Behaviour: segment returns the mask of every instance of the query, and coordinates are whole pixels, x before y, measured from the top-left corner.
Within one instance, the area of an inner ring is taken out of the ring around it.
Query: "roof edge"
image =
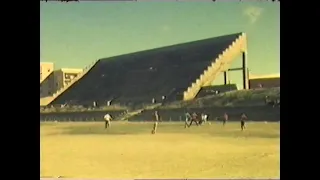
[[[208,40],[221,37],[227,36],[238,35],[238,37],[244,35],[246,35],[246,33],[242,32],[237,32],[239,33],[235,33],[229,34],[221,35],[209,38],[202,39],[191,41],[184,42],[175,44],[169,45],[158,47],[153,48],[149,49],[141,50],[127,53],[123,54],[116,55],[108,57],[100,58],[99,57],[99,61],[102,61],[107,60],[112,58],[116,58],[121,56],[130,55],[137,53],[146,52],[146,51],[150,51],[158,49],[167,48],[180,45],[191,43],[202,41]]]

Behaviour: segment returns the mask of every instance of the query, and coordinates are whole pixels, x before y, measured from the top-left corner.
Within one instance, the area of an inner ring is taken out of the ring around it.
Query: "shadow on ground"
[[[276,123],[271,123],[267,124],[261,123],[248,124],[248,128],[244,131],[241,131],[239,123],[231,123],[224,128],[221,123],[210,124],[206,124],[202,126],[198,126],[194,125],[189,128],[184,128],[184,123],[167,123],[159,124],[157,134],[193,134],[202,135],[205,137],[232,137],[236,138],[240,137],[255,138],[280,138],[280,125]],[[105,129],[103,123],[95,124],[70,125],[63,127],[56,126],[59,128],[58,132],[49,134],[47,135],[135,135],[150,134],[154,123],[148,122],[143,123],[130,123],[126,124],[114,123],[109,129]]]

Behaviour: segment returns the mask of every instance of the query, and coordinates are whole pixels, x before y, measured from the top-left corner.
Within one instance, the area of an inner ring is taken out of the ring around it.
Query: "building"
[[[40,83],[40,98],[50,96],[55,92],[54,79],[54,73],[53,71],[50,75],[41,82]]]
[[[52,93],[52,89],[54,86],[54,78],[53,74],[54,68],[54,63],[48,62],[40,62],[40,98],[43,97],[50,96],[53,92]]]
[[[62,88],[68,84],[79,74],[83,72],[83,71],[84,70],[80,69],[63,68],[55,71],[54,72],[54,82],[56,90],[54,91],[56,91]]]
[[[270,75],[265,75],[259,76],[253,75],[249,75],[249,88],[252,89],[263,88],[267,88],[280,87],[280,74],[272,74]]]
[[[48,77],[54,70],[54,64],[50,62],[40,62],[40,83]]]
[[[40,98],[51,96],[57,91],[62,88],[67,84],[73,80],[78,74],[82,72],[82,69],[77,69],[63,68],[58,70],[54,70],[54,63],[48,62],[40,62]]]

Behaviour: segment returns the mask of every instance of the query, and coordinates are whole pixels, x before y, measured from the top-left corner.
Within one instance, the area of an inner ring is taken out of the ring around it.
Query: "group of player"
[[[245,113],[242,113],[240,117],[240,127],[242,131],[246,128],[245,124],[248,119]],[[226,124],[229,118],[229,117],[227,113],[224,113],[223,120],[223,126]]]
[[[196,112],[192,113],[192,115],[188,112],[186,112],[185,115],[185,128],[189,128],[194,123],[198,126],[207,123],[208,119],[208,115],[204,113],[200,114],[202,115],[200,117]],[[160,115],[159,115],[158,111],[155,111],[153,117],[154,115],[154,122],[153,127],[151,133],[154,134],[156,133],[159,121],[161,121]],[[242,132],[246,127],[245,124],[247,119],[248,119],[245,113],[242,113],[240,117],[240,127]],[[113,119],[111,115],[107,113],[104,117],[105,123],[105,129],[109,128],[111,124],[111,120]],[[225,126],[229,119],[229,115],[226,113],[224,113],[222,121],[223,125],[224,126]]]
[[[186,128],[191,126],[193,122],[195,122],[197,126],[201,125],[206,123],[208,119],[208,115],[203,113],[201,114],[200,119],[195,111],[191,116],[189,112],[188,111],[185,115],[185,128]],[[245,123],[247,119],[247,115],[246,117],[245,113],[242,113],[240,119],[240,127],[242,131],[245,129]],[[225,112],[222,120],[223,124],[224,127],[226,123],[227,123],[229,119],[229,115],[226,113]]]
[[[200,118],[196,112],[192,113],[192,115],[188,112],[186,113],[185,114],[185,128],[186,128],[190,127],[193,123],[193,122],[198,126],[206,123],[208,119],[208,115],[203,113],[202,113]]]

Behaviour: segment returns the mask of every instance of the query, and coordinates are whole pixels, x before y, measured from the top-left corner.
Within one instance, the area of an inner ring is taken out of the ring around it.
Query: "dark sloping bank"
[[[225,112],[229,114],[229,120],[233,121],[235,120],[239,120],[241,113],[245,113],[250,121],[280,121],[280,107],[264,106],[254,106],[252,107],[221,107],[201,108],[179,109],[162,109],[158,110],[161,116],[164,121],[168,120],[175,121],[183,120],[186,119],[184,115],[187,111],[191,113],[196,112],[200,114],[205,113],[209,115],[209,120],[214,120],[222,117]],[[130,120],[133,121],[148,120],[152,120],[153,116],[154,110],[152,111],[146,111],[141,114],[131,118]]]
[[[40,121],[103,121],[103,118],[106,113],[112,114],[111,115],[112,117],[116,117],[124,113],[124,110],[115,110],[111,111],[94,111],[74,112],[56,112],[44,113],[40,113]]]
[[[195,112],[200,113],[205,113],[209,115],[209,120],[214,120],[217,118],[222,117],[225,112],[229,114],[229,120],[239,120],[241,113],[245,113],[251,121],[280,121],[280,107],[275,107],[269,106],[263,105],[265,106],[240,107],[221,107],[199,108],[187,108],[171,109],[160,109],[158,110],[163,121],[177,121],[184,120],[184,115],[187,111],[191,113]],[[102,121],[105,114],[108,113],[115,117],[120,115],[125,111],[98,111],[94,112],[75,112],[53,113],[44,113],[40,114],[40,121]],[[149,121],[153,119],[153,114],[155,110],[146,110],[140,114],[130,118],[129,121]]]

